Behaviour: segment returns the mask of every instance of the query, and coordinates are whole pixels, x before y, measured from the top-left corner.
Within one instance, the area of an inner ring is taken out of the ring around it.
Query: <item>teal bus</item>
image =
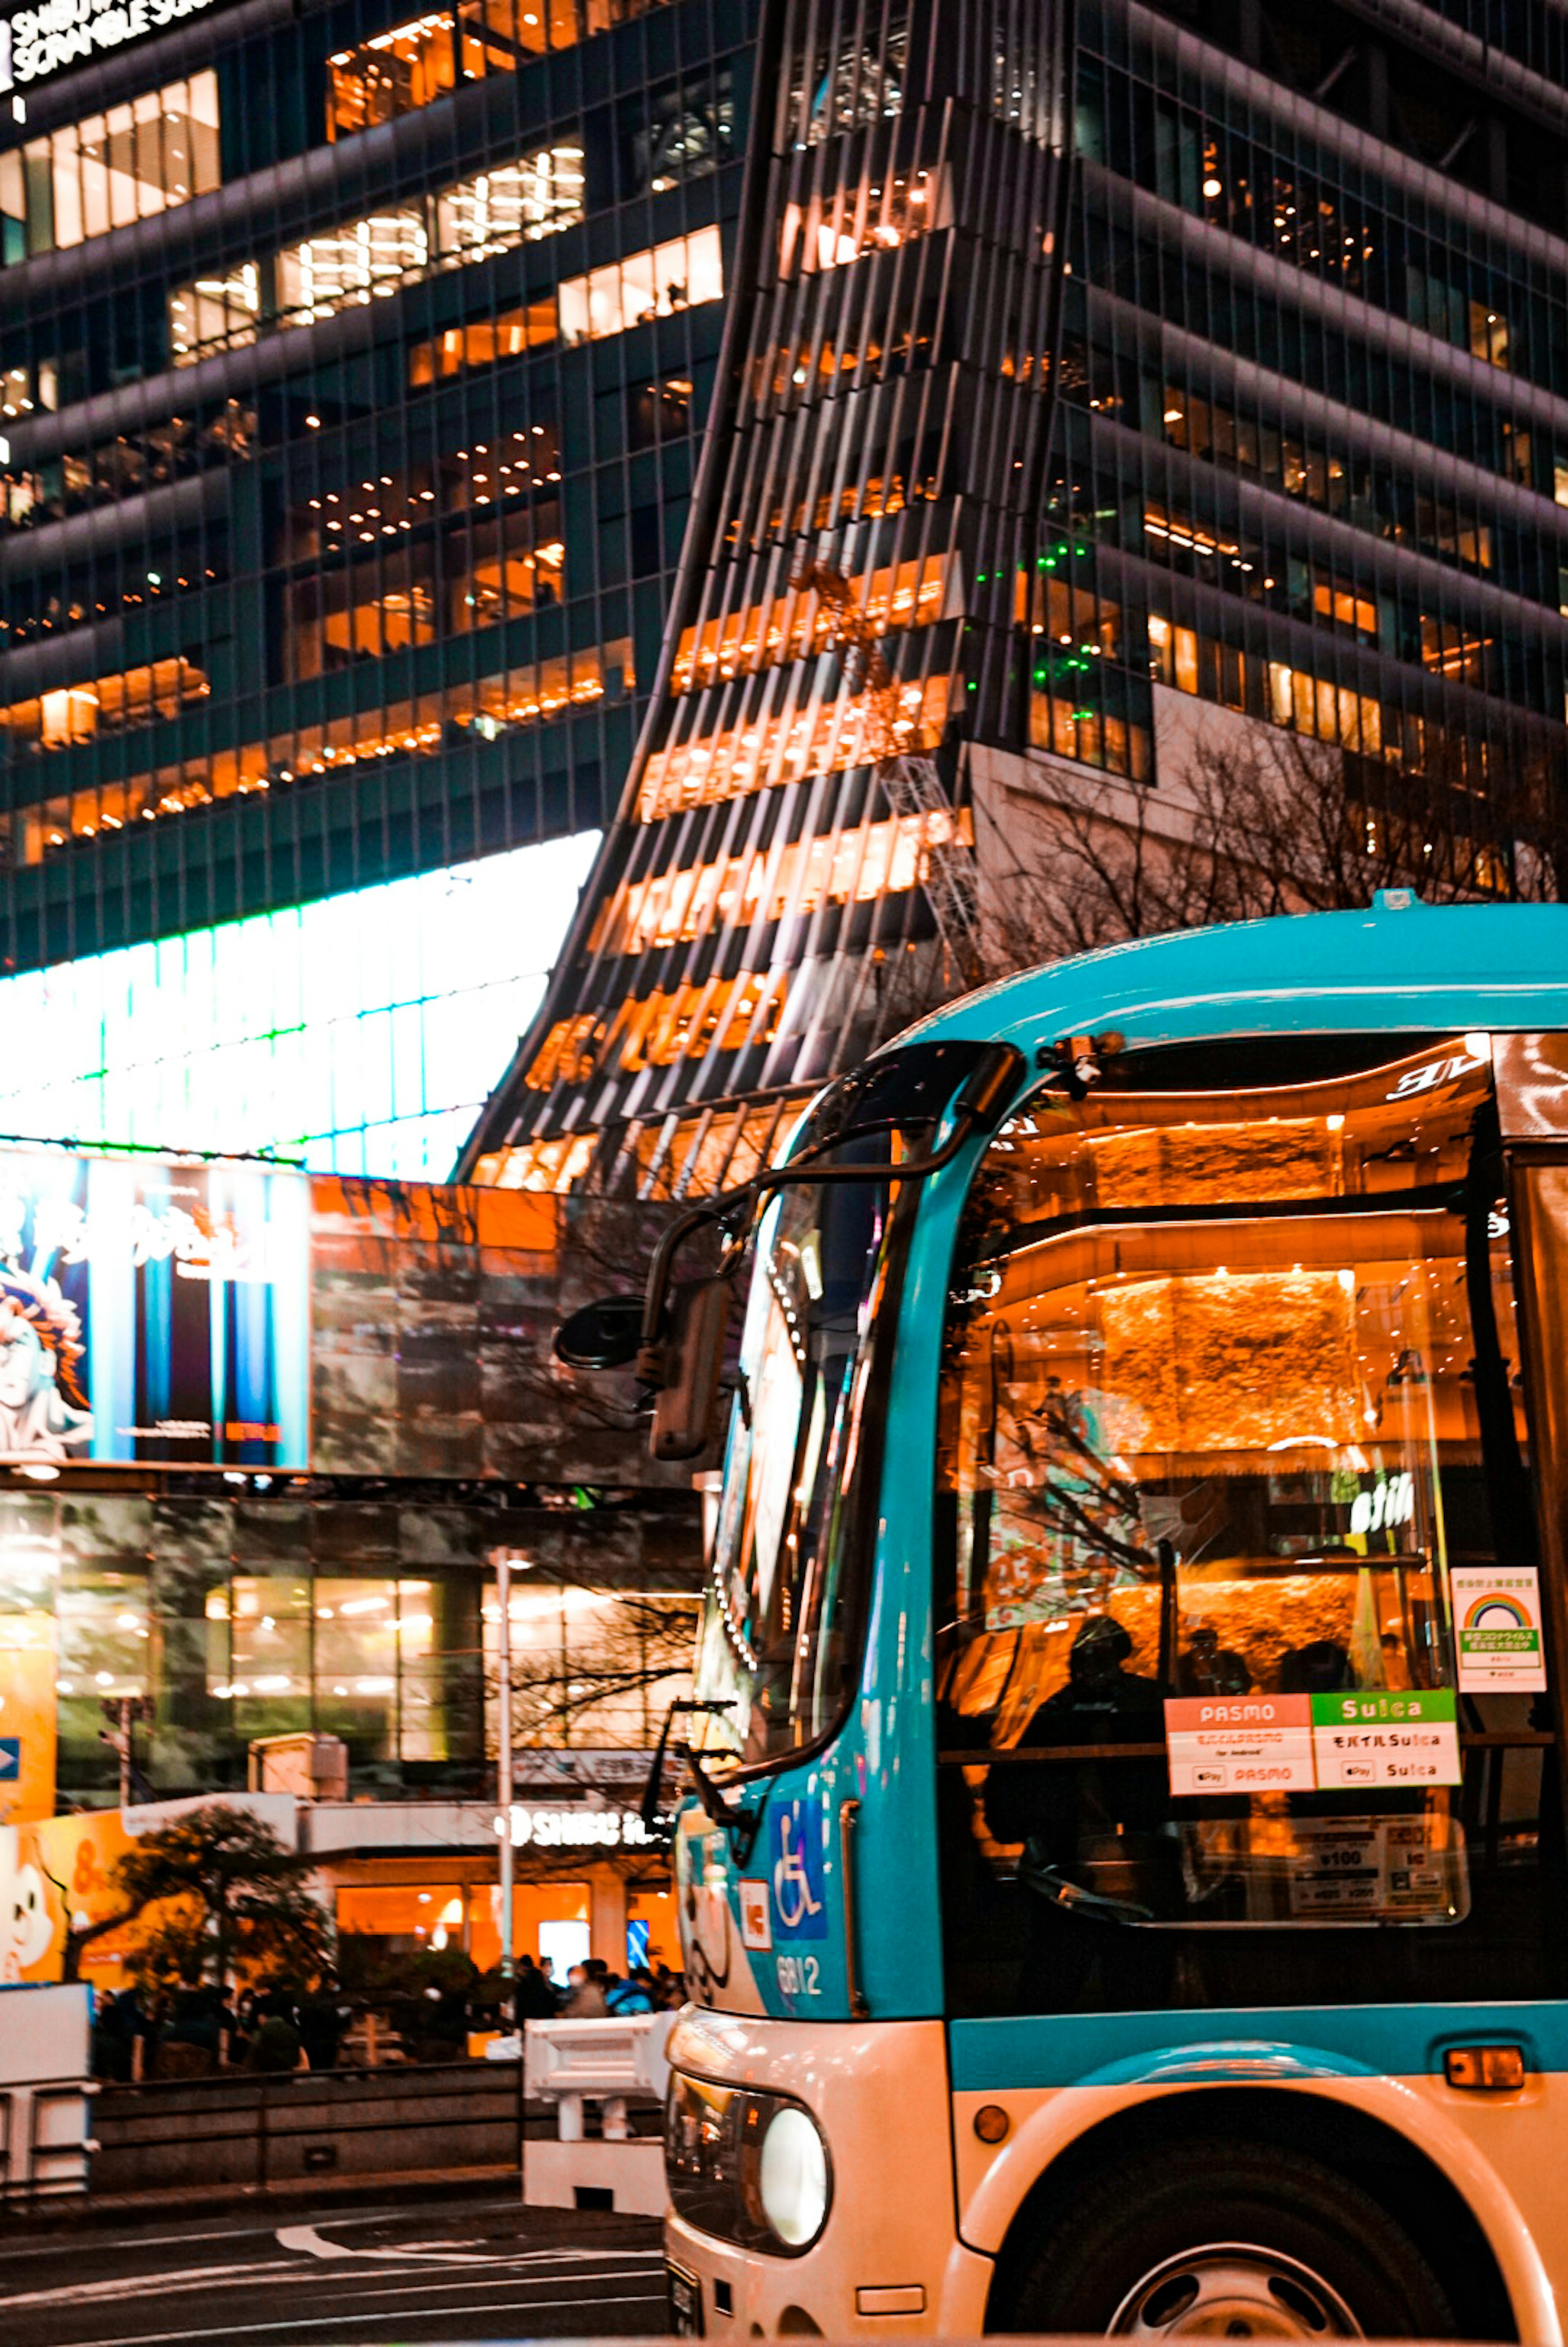
[[[688,1737],[696,1793],[675,1820],[676,1881],[691,2001],[669,2043],[667,2258],[676,2328],[716,2336],[1038,2333],[1562,2340],[1568,2293],[1568,1909],[1562,1695],[1568,1626],[1568,908],[1430,907],[1387,891],[1369,908],[1145,939],[1018,977],[956,1002],[822,1092],[761,1184],[688,1212],[659,1255],[641,1334],[664,1455],[693,1450],[713,1419],[724,1287],[748,1274]],[[727,1230],[718,1275],[673,1281],[680,1239],[708,1214]]]

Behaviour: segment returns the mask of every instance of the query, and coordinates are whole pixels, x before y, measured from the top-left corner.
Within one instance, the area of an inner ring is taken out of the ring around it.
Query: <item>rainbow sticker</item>
[[[1532,1630],[1536,1627],[1527,1608],[1516,1597],[1494,1589],[1471,1601],[1465,1614],[1462,1626],[1465,1631],[1480,1629],[1504,1631],[1514,1629]]]
[[[1459,1688],[1466,1692],[1537,1692],[1546,1687],[1540,1606],[1539,1577],[1535,1568],[1454,1567],[1450,1577],[1455,1621]]]

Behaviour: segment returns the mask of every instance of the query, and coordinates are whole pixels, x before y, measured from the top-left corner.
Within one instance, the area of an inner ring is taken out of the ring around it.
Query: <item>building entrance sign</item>
[[[511,1809],[511,1840],[514,1849],[525,1847],[615,1850],[654,1847],[655,1840],[637,1810],[556,1806],[527,1806],[514,1804]],[[504,1817],[497,1811],[494,1823],[498,1838],[505,1831]]]

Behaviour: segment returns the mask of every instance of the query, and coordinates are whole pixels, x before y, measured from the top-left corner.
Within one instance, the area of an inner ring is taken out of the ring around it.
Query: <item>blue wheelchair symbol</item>
[[[20,1781],[21,1739],[16,1737],[0,1737],[0,1783]]]
[[[805,1803],[796,1801],[771,1809],[769,1816],[772,1907],[778,1931],[784,1938],[825,1939],[827,1928],[820,1823],[807,1815]]]

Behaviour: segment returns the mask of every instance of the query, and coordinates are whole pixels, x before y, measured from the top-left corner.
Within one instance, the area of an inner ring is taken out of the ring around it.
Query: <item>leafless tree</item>
[[[1430,902],[1556,897],[1568,872],[1568,840],[1549,777],[1526,758],[1515,762],[1506,786],[1481,799],[1436,761],[1417,773],[1272,727],[1228,723],[1197,733],[1176,789],[1156,792],[1082,768],[1009,839],[985,838],[983,810],[978,815],[990,977],[1137,937],[1266,916],[1365,907],[1377,888],[1411,887]]]

